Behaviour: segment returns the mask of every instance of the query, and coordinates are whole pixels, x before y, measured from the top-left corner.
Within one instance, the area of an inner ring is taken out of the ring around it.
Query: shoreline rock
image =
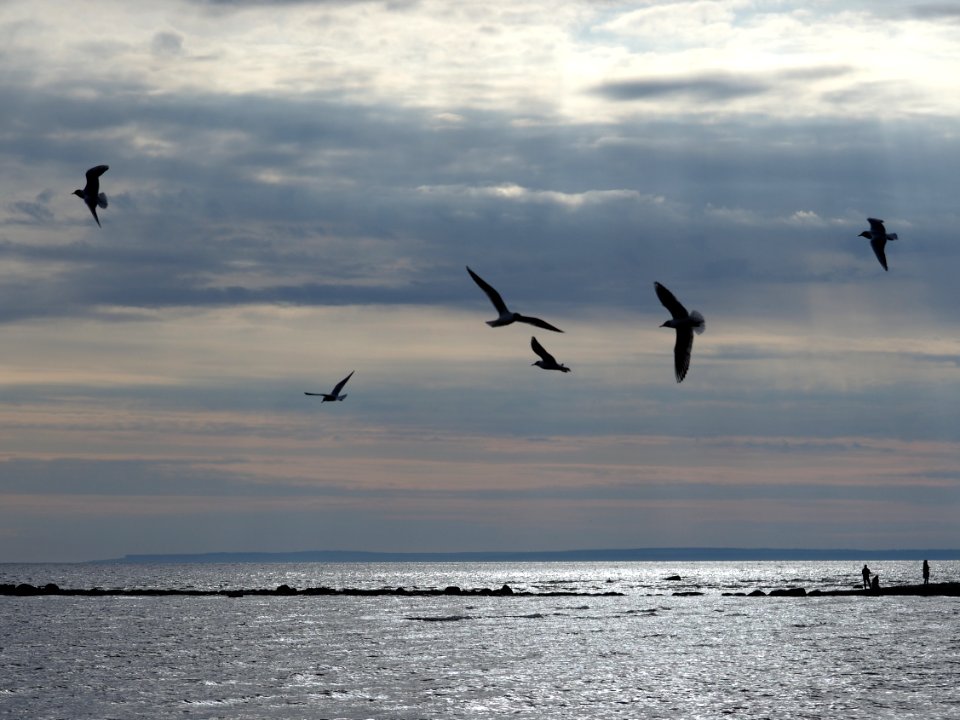
[[[823,590],[819,589],[807,590],[802,587],[774,589],[766,592],[759,589],[746,593],[740,592],[736,593],[724,592],[723,596],[770,597],[782,597],[786,596],[805,597],[868,596],[872,597],[883,596],[937,596],[960,597],[960,582],[946,582],[944,583],[931,583],[927,585],[894,585],[881,587],[877,590],[873,589]]]
[[[622,592],[611,591],[599,592],[582,592],[566,591],[536,592],[515,590],[506,584],[498,588],[473,588],[463,589],[457,586],[449,586],[443,589],[391,588],[343,588],[337,589],[323,586],[299,589],[283,584],[274,589],[240,589],[218,590],[174,589],[135,589],[71,588],[63,589],[51,582],[43,586],[36,586],[25,583],[17,584],[0,584],[0,596],[40,596],[53,595],[76,596],[217,596],[236,598],[247,596],[443,596],[554,597],[600,597],[623,596]]]
[[[516,590],[505,584],[499,588],[461,588],[457,586],[425,589],[397,587],[389,588],[335,588],[323,586],[299,589],[283,584],[275,588],[214,590],[145,588],[137,589],[111,588],[61,588],[53,582],[38,587],[27,583],[1,583],[0,596],[48,596],[53,595],[98,597],[107,596],[130,596],[151,597],[174,596],[219,596],[233,598],[252,596],[292,597],[297,596],[395,596],[418,597],[457,596],[527,597],[623,597],[625,593],[616,591],[594,592],[557,591],[539,592]],[[797,587],[721,593],[724,597],[815,597],[864,596],[870,597],[889,596],[937,596],[960,597],[960,582],[945,582],[926,585],[890,585],[878,589],[814,590]],[[676,591],[671,594],[679,597],[705,595],[700,591]]]

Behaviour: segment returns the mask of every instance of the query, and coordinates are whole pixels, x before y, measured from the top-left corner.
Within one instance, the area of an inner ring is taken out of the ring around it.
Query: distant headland
[[[688,562],[717,561],[819,561],[926,560],[960,560],[960,549],[889,549],[883,550],[835,549],[733,548],[687,548],[594,549],[554,551],[442,552],[391,552],[332,550],[288,552],[220,552],[185,554],[129,554],[120,558],[92,561],[99,563],[146,564],[153,563],[308,563],[466,562],[604,562],[653,561]]]

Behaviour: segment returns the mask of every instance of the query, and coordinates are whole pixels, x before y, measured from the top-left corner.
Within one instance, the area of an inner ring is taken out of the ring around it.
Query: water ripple
[[[736,598],[719,595],[722,584],[739,573],[769,587],[785,578],[842,577],[818,566],[763,573],[756,568],[677,568],[677,574],[710,590],[706,595],[652,601],[645,595],[676,568],[655,568],[646,587],[637,568],[559,568],[542,581],[612,578],[644,588],[622,597],[591,598],[588,605],[548,598],[366,597],[308,598],[247,597],[229,602],[209,597],[4,597],[0,604],[0,718],[128,718],[181,716],[207,718],[438,718],[468,720],[507,716],[524,720],[592,718],[746,718],[954,718],[960,711],[960,691],[953,679],[960,662],[960,627],[955,598]],[[418,569],[416,577],[399,578],[391,568],[373,567],[365,583],[464,585],[534,587],[530,565],[481,567],[473,581],[450,568]],[[286,569],[256,568],[265,581],[309,585]],[[131,582],[118,576],[95,578],[89,585]],[[223,581],[210,575],[190,578],[199,587]]]

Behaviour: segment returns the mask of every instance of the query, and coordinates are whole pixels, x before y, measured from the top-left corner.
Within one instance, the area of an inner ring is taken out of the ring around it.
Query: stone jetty
[[[0,596],[36,596],[53,595],[76,596],[135,596],[142,597],[165,596],[222,596],[226,597],[265,596],[451,596],[542,597],[622,596],[623,593],[613,591],[599,592],[552,591],[546,592],[518,591],[505,584],[499,588],[472,588],[464,589],[457,586],[448,586],[442,589],[434,588],[380,588],[376,589],[319,587],[299,589],[283,584],[273,589],[233,589],[225,590],[112,588],[64,589],[53,583],[37,586],[24,583],[18,584],[0,584]]]
[[[913,585],[894,585],[871,589],[826,590],[814,589],[809,591],[801,587],[774,589],[767,592],[758,589],[748,593],[741,592],[735,593],[722,593],[726,596],[737,596],[760,597],[766,596],[781,597],[866,596],[870,597],[883,596],[947,596],[960,597],[960,582],[947,582]]]
[[[0,596],[47,596],[52,595],[97,597],[102,596],[148,597],[169,596],[219,596],[235,598],[246,596],[345,596],[362,597],[385,596],[429,597],[444,596],[491,597],[599,597],[624,596],[622,592],[611,591],[599,592],[553,591],[543,592],[514,590],[507,583],[498,588],[461,588],[457,585],[443,588],[335,588],[323,586],[299,589],[283,584],[273,589],[232,589],[210,590],[188,589],[106,588],[97,587],[85,589],[61,588],[53,583],[40,585],[0,583]],[[960,581],[922,585],[895,585],[872,589],[823,590],[817,589],[808,590],[801,587],[778,588],[767,591],[759,589],[748,592],[723,592],[723,596],[748,597],[914,596],[947,596],[960,597]],[[673,596],[698,596],[706,594],[698,590],[674,591]]]

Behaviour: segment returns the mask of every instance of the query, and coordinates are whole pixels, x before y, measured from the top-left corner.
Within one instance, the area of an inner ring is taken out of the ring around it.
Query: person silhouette
[[[922,566],[922,573],[924,585],[928,585],[929,583],[930,570],[928,562],[925,558]]]
[[[874,574],[872,579],[870,583],[870,587],[873,592],[879,593],[880,589],[880,583],[878,574]]]
[[[866,589],[870,589],[870,578],[871,572],[866,564],[862,568],[863,588]]]

